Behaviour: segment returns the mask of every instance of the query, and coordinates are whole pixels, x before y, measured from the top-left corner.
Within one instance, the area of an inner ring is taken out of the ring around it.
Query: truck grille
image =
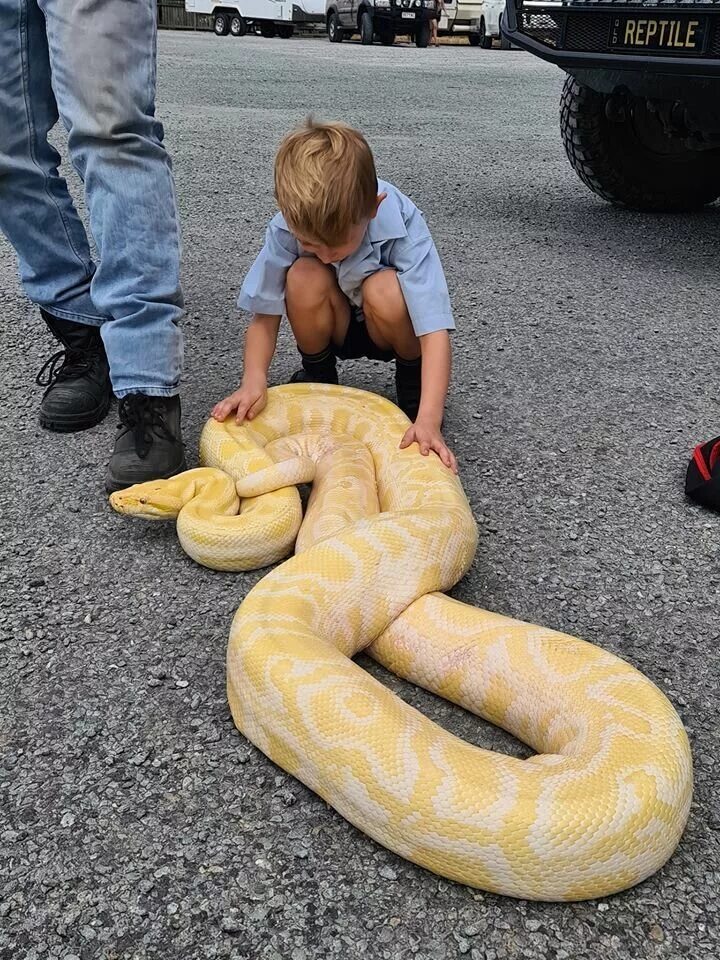
[[[613,19],[621,8],[651,10],[660,7],[671,7],[686,14],[689,9],[710,11],[717,15],[709,17],[709,35],[704,52],[693,54],[699,59],[720,57],[720,0],[655,0],[649,3],[636,0],[557,0],[546,5],[542,0],[531,0],[523,4],[518,13],[518,28],[520,33],[550,48],[575,52],[606,53],[610,51],[610,38]],[[662,54],[660,49],[647,50],[647,56]]]
[[[537,13],[523,12],[521,29],[524,34],[548,46],[557,47],[559,42],[564,14],[555,15],[547,12]]]
[[[564,44],[564,48],[573,51],[599,51],[607,47],[611,24],[611,15],[602,14],[593,16],[568,16]]]

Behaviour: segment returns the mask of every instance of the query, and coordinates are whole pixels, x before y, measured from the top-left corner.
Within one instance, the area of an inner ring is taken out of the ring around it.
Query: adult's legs
[[[51,82],[50,66],[44,18],[35,0],[0,0],[0,187],[0,228],[14,248],[18,259],[21,280],[28,297],[56,317],[99,326],[105,318],[92,301],[90,291],[94,268],[85,231],[70,198],[65,181],[58,173],[60,158],[46,137],[59,118]]]
[[[98,328],[105,318],[92,302],[90,290],[94,269],[87,237],[59,170],[60,157],[48,141],[48,134],[59,118],[52,83],[44,18],[35,0],[0,0],[0,227],[16,250],[22,284],[29,297],[38,304],[49,327],[65,347],[44,365],[38,381],[48,388],[40,406],[40,423],[46,428],[62,431],[80,430],[98,423],[108,411],[111,397],[107,363]]]
[[[91,284],[92,299],[100,314],[109,318],[101,332],[109,360],[114,393],[120,397],[136,394],[168,398],[178,394],[182,363],[182,337],[178,325],[182,312],[182,296],[179,279],[180,235],[170,160],[163,145],[163,127],[155,118],[156,42],[156,3],[149,0],[37,0],[45,17],[52,83],[61,119],[68,130],[70,157],[84,181],[92,232],[101,257]]]

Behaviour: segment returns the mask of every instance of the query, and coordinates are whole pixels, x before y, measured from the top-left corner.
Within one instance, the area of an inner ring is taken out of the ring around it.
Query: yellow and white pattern
[[[176,518],[181,545],[198,562],[221,570],[245,570],[284,560],[297,540],[295,555],[273,570],[249,592],[233,620],[227,656],[229,702],[236,725],[265,754],[320,795],[353,824],[396,853],[443,876],[493,892],[527,899],[576,900],[604,896],[636,884],[656,871],[674,851],[686,823],[692,794],[692,763],[686,732],[672,705],[650,681],[621,659],[578,639],[480,610],[441,595],[465,574],[477,549],[476,526],[460,483],[436,458],[398,447],[408,421],[396,407],[380,397],[350,388],[295,384],[270,389],[268,407],[250,424],[208,422],[201,437],[201,467],[171,480],[142,484],[110,497],[118,512],[153,518]],[[351,658],[362,649],[397,674],[510,731],[538,753],[523,761],[471,746],[437,726],[365,673]],[[313,480],[313,489],[304,522],[296,484]]]

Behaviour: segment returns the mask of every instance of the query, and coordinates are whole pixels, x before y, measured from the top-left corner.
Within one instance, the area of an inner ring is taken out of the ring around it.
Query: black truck
[[[561,67],[567,74],[562,94],[560,114],[562,137],[572,167],[591,190],[613,203],[640,210],[677,212],[697,209],[720,198],[720,0],[507,0],[501,30],[513,44]]]
[[[331,42],[337,43],[357,33],[363,45],[371,45],[376,37],[385,45],[392,45],[397,35],[410,35],[418,47],[427,47],[430,39],[430,21],[436,17],[437,0],[326,0],[326,19],[328,36]]]

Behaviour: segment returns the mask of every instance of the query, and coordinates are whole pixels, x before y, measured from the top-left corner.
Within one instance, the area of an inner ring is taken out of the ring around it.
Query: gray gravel
[[[231,615],[257,576],[224,575],[199,569],[182,553],[172,528],[131,524],[108,511],[101,481],[115,419],[77,437],[56,437],[37,428],[32,380],[51,343],[16,287],[12,251],[0,240],[1,446],[5,480],[0,487],[0,653],[3,762],[0,802],[0,958],[48,958],[246,958],[250,960],[551,958],[555,960],[709,960],[718,956],[719,768],[718,754],[718,517],[686,504],[682,491],[685,465],[694,442],[720,432],[717,359],[718,208],[693,217],[645,217],[612,209],[587,193],[565,163],[556,125],[561,73],[519,52],[332,46],[323,41],[218,40],[201,34],[160,36],[161,111],[174,157],[184,226],[187,317],[186,430],[191,455],[210,404],[237,382],[242,333],[233,298],[272,211],[271,160],[280,136],[310,110],[360,125],[373,143],[381,173],[410,193],[426,211],[446,264],[458,322],[455,383],[446,422],[482,532],[476,563],[455,594],[467,601],[582,636],[629,659],[667,692],[688,725],[698,780],[690,824],[681,846],[666,868],[640,887],[601,903],[539,905],[498,898],[442,881],[378,847],[247,744],[232,726],[224,692],[224,649]],[[404,697],[473,742],[523,754],[521,745],[443,702],[384,677]],[[344,380],[380,391],[391,388],[388,369],[348,364]],[[296,364],[286,337],[272,373],[280,381]]]

